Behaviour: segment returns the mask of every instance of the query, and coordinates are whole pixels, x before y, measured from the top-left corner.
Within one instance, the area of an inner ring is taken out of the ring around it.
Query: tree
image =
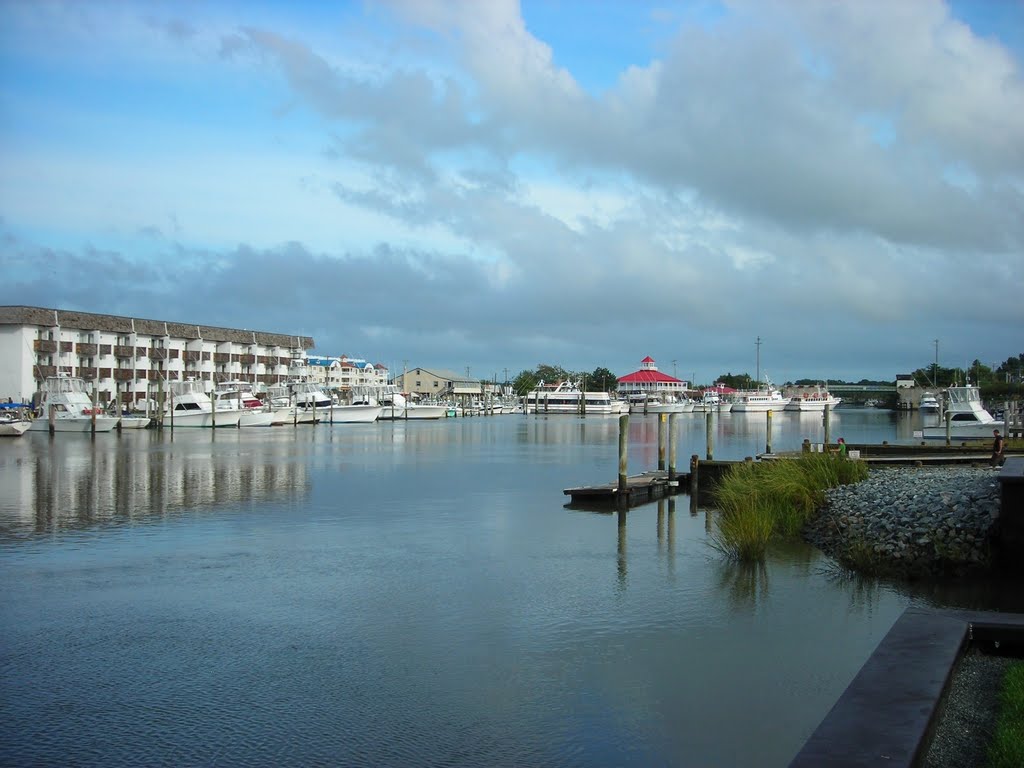
[[[570,374],[560,366],[545,364],[539,364],[535,370],[534,375],[540,380],[548,384],[554,384],[564,380],[570,378]]]
[[[517,395],[524,396],[535,389],[540,380],[533,371],[523,370],[515,378],[512,382],[512,386]]]
[[[592,390],[609,391],[615,391],[617,388],[618,377],[605,367],[596,367],[592,373],[587,374],[588,388]]]
[[[716,381],[734,389],[751,389],[755,388],[755,384],[751,376],[746,373],[733,375],[731,372],[719,376]]]

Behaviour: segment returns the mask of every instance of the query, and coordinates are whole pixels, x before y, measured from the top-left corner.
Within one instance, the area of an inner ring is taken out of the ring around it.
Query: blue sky
[[[890,377],[931,363],[938,338],[941,364],[997,363],[1024,350],[1024,51],[1024,4],[1017,2],[775,2],[768,0],[645,2],[396,0],[382,3],[0,2],[0,233],[5,274],[0,301],[311,335],[320,354],[357,356],[387,364],[451,368],[490,378],[548,363],[585,371],[602,365],[623,376],[650,354],[667,370],[706,383],[722,372],[755,372],[755,339],[761,337],[761,369],[776,379]]]

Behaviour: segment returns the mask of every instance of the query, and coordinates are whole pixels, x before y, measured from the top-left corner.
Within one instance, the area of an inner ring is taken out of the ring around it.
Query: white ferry
[[[577,381],[566,380],[554,385],[547,385],[542,382],[526,396],[526,413],[557,414],[602,415],[628,413],[629,406],[627,402],[614,399],[610,393],[595,391],[582,391]]]

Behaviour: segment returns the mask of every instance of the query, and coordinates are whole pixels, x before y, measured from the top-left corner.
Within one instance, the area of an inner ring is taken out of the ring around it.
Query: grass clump
[[[776,537],[784,538],[796,536],[808,520],[824,502],[826,489],[864,479],[868,471],[864,463],[826,454],[805,454],[798,458],[736,464],[722,479],[713,492],[714,504],[719,511],[716,530],[711,534],[711,544],[720,551],[741,561],[748,562],[763,559],[770,541]]]
[[[988,751],[989,767],[994,768],[1018,768],[1024,764],[1024,662],[1017,662],[1010,666],[1004,678],[1000,698],[1000,709],[994,737]]]

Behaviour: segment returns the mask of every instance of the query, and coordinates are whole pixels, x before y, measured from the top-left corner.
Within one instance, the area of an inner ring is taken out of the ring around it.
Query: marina
[[[97,437],[32,433],[0,445],[0,564],[5,703],[0,729],[0,763],[53,765],[71,754],[92,765],[82,746],[101,739],[103,766],[166,763],[262,763],[272,747],[275,765],[341,764],[562,765],[788,765],[906,606],[1014,607],[1012,597],[983,582],[906,586],[830,579],[828,559],[810,545],[776,547],[762,568],[748,569],[722,560],[707,542],[715,514],[683,493],[615,514],[565,507],[564,487],[615,477],[620,418],[521,414],[497,417],[393,421],[325,428],[137,430]],[[832,413],[832,429],[853,444],[913,443],[917,414],[853,409]],[[739,461],[764,449],[766,416],[730,414],[713,419],[716,461]],[[659,416],[629,416],[627,441],[633,474],[659,463]],[[821,414],[775,414],[773,442],[780,453],[823,438]],[[706,450],[706,418],[677,415],[677,455],[685,460]],[[754,741],[747,738],[772,711],[788,713]]]

